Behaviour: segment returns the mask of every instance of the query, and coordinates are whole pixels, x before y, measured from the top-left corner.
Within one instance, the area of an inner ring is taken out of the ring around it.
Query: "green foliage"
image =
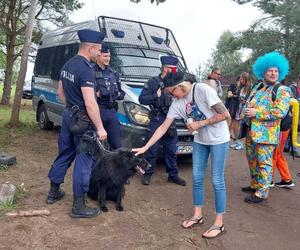
[[[259,56],[267,52],[274,51],[274,50],[279,51],[284,54],[288,58],[291,67],[289,77],[290,79],[294,79],[300,70],[300,49],[299,45],[300,43],[300,0],[258,0],[242,1],[232,0],[240,4],[250,2],[264,13],[263,17],[255,22],[248,30],[241,32],[235,34],[235,39],[238,45],[237,49],[243,48],[250,49],[251,53],[250,58],[246,61],[250,65]]]
[[[10,128],[9,123],[9,121],[11,113],[11,107],[7,106],[3,106],[0,110],[0,148],[5,148],[12,144],[18,144],[21,139],[22,141],[22,135],[25,134],[29,134],[34,132],[38,130],[37,124],[35,120],[35,116],[36,116],[35,112],[32,110],[26,110],[24,106],[22,106],[20,113],[20,123],[18,127],[16,128]]]
[[[217,67],[221,69],[222,70],[222,74],[230,78],[234,78],[241,73],[242,69],[243,71],[242,64],[243,64],[242,59],[242,55],[240,51],[239,52],[239,47],[233,33],[229,31],[224,31],[221,35],[217,43],[216,49],[213,51],[212,56],[212,61],[210,65],[209,64],[210,69]]]
[[[31,100],[22,100],[20,114],[20,122],[19,127],[15,128],[10,128],[9,123],[10,118],[11,114],[11,106],[0,106],[0,148],[3,149],[12,144],[12,143],[17,144],[19,140],[21,140],[24,133],[29,134],[27,133],[32,133],[38,130],[38,126],[36,122],[36,114],[33,110]],[[12,86],[12,96],[14,96],[15,90],[15,86]],[[0,88],[0,97],[2,94],[2,88]]]
[[[7,73],[7,80],[6,85],[11,85],[16,80],[19,69],[20,60],[18,60],[22,52],[25,39],[25,30],[29,12],[29,8],[31,4],[31,0],[2,0],[0,3],[0,69],[10,73],[12,68],[14,70],[11,78],[11,74]],[[40,40],[42,34],[50,25],[63,26],[69,23],[69,13],[82,7],[84,5],[77,0],[39,0],[37,12],[35,17],[36,21],[33,33],[32,41],[36,42]],[[5,100],[9,94],[10,93],[5,93]]]

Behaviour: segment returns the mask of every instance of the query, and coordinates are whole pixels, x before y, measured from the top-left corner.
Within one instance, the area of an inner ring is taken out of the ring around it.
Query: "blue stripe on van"
[[[142,88],[131,88],[131,89],[136,96],[139,96],[142,91]]]
[[[46,99],[48,102],[57,103],[57,104],[61,102],[57,101],[59,100],[58,96],[56,92],[50,91],[45,89],[33,88],[32,91],[32,95],[36,97],[39,97],[43,95]]]
[[[129,119],[128,119],[126,115],[119,113],[117,113],[118,121],[119,119],[120,123],[127,125],[131,125],[131,123]]]

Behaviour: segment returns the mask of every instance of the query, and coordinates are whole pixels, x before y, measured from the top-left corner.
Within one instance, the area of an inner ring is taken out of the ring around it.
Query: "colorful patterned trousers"
[[[246,140],[246,154],[248,162],[250,172],[251,180],[251,187],[257,190],[255,193],[256,196],[262,198],[267,198],[269,190],[269,186],[272,180],[273,153],[276,145],[255,143],[248,134]]]

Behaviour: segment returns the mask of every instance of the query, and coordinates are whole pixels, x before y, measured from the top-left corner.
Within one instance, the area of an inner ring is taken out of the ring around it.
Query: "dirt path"
[[[49,184],[46,176],[50,165],[56,154],[57,148],[57,131],[44,132],[39,131],[21,138],[16,138],[13,143],[8,146],[4,151],[17,155],[18,165],[11,167],[8,171],[0,173],[0,183],[9,182],[19,186],[22,181],[30,194],[20,202],[23,210],[48,208],[52,214],[48,217],[16,218],[0,217],[0,249],[147,249],[300,249],[300,185],[299,178],[295,175],[300,169],[300,159],[293,160],[288,156],[291,170],[295,178],[296,186],[291,190],[273,188],[268,202],[264,205],[250,205],[243,202],[245,195],[240,191],[240,187],[248,184],[248,170],[244,153],[231,150],[227,171],[228,204],[225,222],[227,233],[218,239],[208,241],[201,238],[201,233],[210,226],[213,221],[214,204],[211,186],[207,183],[206,194],[207,204],[204,211],[205,221],[204,225],[191,230],[185,230],[180,227],[180,222],[191,215],[192,211],[191,159],[183,159],[179,161],[180,174],[188,180],[188,187],[182,187],[166,182],[166,177],[162,163],[158,168],[150,186],[146,187],[140,184],[140,176],[135,176],[127,187],[124,202],[125,212],[116,212],[112,203],[108,203],[109,212],[92,219],[71,219],[68,214],[70,210],[72,201],[71,190],[71,170],[67,176],[63,187],[66,192],[64,200],[51,206],[45,206],[45,200]],[[95,202],[89,201],[89,205],[96,206]]]

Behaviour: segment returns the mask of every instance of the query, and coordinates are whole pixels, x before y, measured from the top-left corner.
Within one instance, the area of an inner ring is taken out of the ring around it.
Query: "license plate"
[[[192,153],[193,149],[192,146],[177,146],[177,153],[180,154],[185,154]]]

